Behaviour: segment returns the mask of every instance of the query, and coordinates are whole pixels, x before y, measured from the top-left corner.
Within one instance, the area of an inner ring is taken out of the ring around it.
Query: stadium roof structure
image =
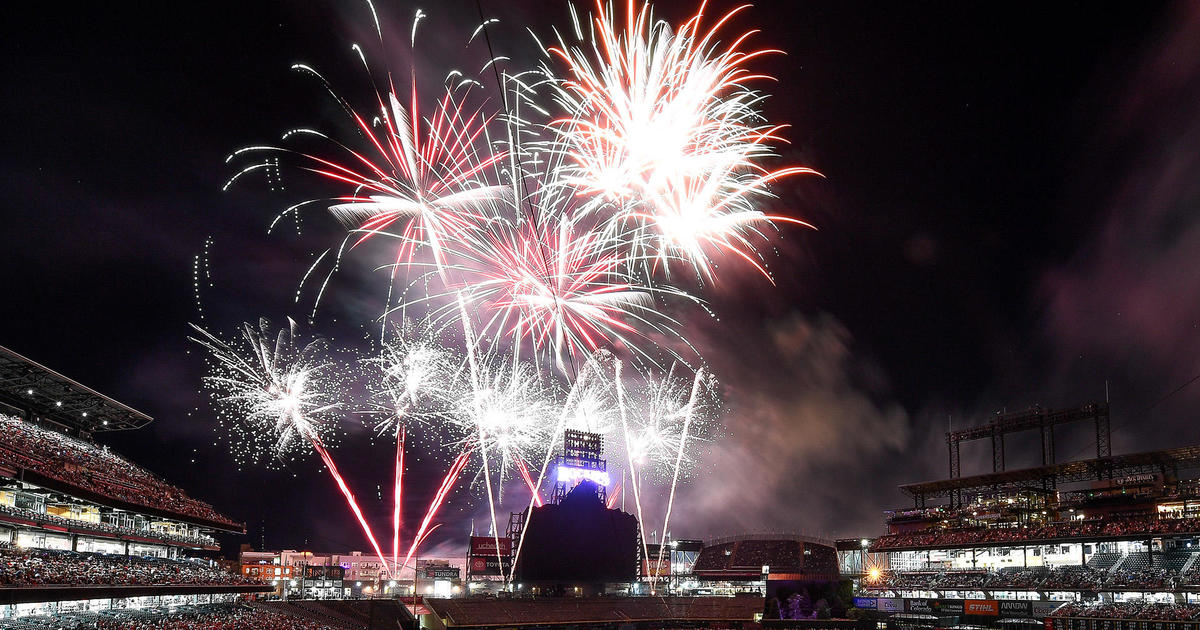
[[[1035,467],[904,485],[900,486],[900,490],[922,504],[925,499],[948,496],[966,490],[989,489],[993,490],[1027,488],[1036,486],[1045,489],[1054,488],[1056,484],[1108,479],[1118,476],[1174,471],[1181,469],[1200,468],[1200,445],[1170,449],[1089,459]]]
[[[143,427],[154,421],[152,417],[104,395],[61,374],[0,345],[0,402],[80,431],[89,433],[135,429]]]

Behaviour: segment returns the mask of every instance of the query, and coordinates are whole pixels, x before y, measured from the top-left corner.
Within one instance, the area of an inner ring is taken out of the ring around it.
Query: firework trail
[[[364,361],[377,369],[373,371],[380,378],[373,397],[381,402],[382,419],[375,424],[375,431],[380,434],[392,430],[395,435],[395,449],[393,485],[393,532],[392,557],[394,566],[398,560],[401,524],[405,440],[407,433],[406,421],[430,424],[439,413],[443,413],[452,394],[447,385],[453,378],[452,356],[425,328],[406,321],[382,346],[378,357]]]
[[[680,461],[678,447],[685,433],[689,433],[687,441],[695,443],[714,439],[718,424],[709,408],[693,401],[694,380],[678,377],[679,365],[672,365],[664,376],[646,372],[640,375],[637,389],[625,400],[633,419],[630,423],[628,439],[628,457],[639,470],[643,481],[646,477],[665,484],[672,478],[674,465],[678,459],[681,473],[686,476],[692,471],[696,460],[685,450]],[[701,392],[707,394],[715,385],[705,371],[705,377],[700,380]]]
[[[213,362],[213,373],[205,377],[206,385],[218,392],[218,403],[245,423],[244,435],[262,434],[259,439],[269,436],[273,438],[276,455],[280,456],[302,441],[306,441],[320,457],[336,483],[381,562],[386,567],[383,553],[353,494],[326,448],[322,435],[330,430],[327,421],[331,413],[340,408],[340,403],[333,399],[337,388],[331,388],[321,380],[334,371],[332,363],[322,357],[327,345],[319,339],[301,347],[296,343],[297,325],[289,318],[289,326],[272,336],[269,321],[262,319],[257,330],[249,324],[244,324],[241,343],[225,343],[200,327],[193,325],[199,336],[189,338],[207,349]]]
[[[638,516],[638,523],[642,545],[642,558],[648,558],[648,549],[646,541],[645,528],[636,468],[630,454],[632,450],[629,441],[629,426],[625,404],[624,387],[621,376],[622,368],[621,362],[616,362],[614,380],[615,381],[623,435],[625,440],[628,469]]]
[[[404,447],[406,432],[405,427],[401,425],[396,445],[395,466],[393,480],[393,532],[392,555],[393,565],[395,565],[398,558],[402,520],[402,510],[404,459]]]
[[[669,523],[679,476],[680,468],[683,459],[685,446],[688,439],[691,419],[697,404],[697,396],[704,374],[703,368],[696,371],[684,416],[684,422],[679,442],[666,510],[663,523],[663,544],[659,544],[659,551],[652,580],[652,586],[657,580],[661,565],[662,556],[669,531]]]
[[[421,541],[426,537],[429,532],[428,528],[445,501],[446,496],[469,461],[472,451],[464,450],[455,460],[447,474],[443,478],[439,487],[429,505],[411,545],[407,553],[402,566],[406,566],[409,560],[413,556]]]

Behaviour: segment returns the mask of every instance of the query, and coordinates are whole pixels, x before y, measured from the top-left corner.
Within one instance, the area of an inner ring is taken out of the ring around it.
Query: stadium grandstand
[[[956,622],[992,626],[1007,620],[1075,628],[1077,619],[1157,619],[1180,623],[1200,617],[1200,446],[1118,455],[1110,453],[1107,403],[1094,403],[1071,409],[1047,410],[1038,407],[1012,414],[999,414],[986,424],[946,433],[950,475],[946,479],[905,485],[899,489],[913,501],[912,507],[885,512],[887,533],[872,539],[837,541],[840,570],[858,581],[856,606],[911,624]],[[1055,429],[1080,422],[1094,427],[1096,456],[1068,462],[1055,462]],[[1027,431],[1041,432],[1041,466],[1007,470],[1006,436]],[[960,443],[973,440],[992,441],[992,473],[961,476]]]
[[[91,439],[98,433],[139,429],[150,423],[152,418],[5,348],[0,348],[0,619],[11,628],[87,627],[91,628],[160,627],[125,617],[137,610],[145,617],[158,607],[218,605],[216,612],[199,609],[189,612],[189,625],[171,624],[162,627],[208,627],[205,620],[247,594],[272,591],[262,581],[230,572],[204,555],[220,549],[214,534],[244,534],[244,526],[161,478]],[[255,612],[230,608],[241,615],[255,616]]]
[[[302,601],[292,602],[203,604],[161,608],[139,608],[53,613],[16,619],[0,619],[0,630],[345,630],[364,630],[380,628],[409,628],[413,622],[402,605],[390,600],[324,602]]]
[[[837,558],[832,541],[796,534],[748,534],[712,540],[706,543],[692,567],[694,579],[715,583],[724,583],[762,586],[762,580],[793,580],[836,581],[838,577]]]

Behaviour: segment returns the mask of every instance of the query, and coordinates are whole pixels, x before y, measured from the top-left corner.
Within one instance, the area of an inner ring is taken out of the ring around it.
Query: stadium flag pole
[[[659,546],[655,569],[651,579],[652,586],[656,584],[658,575],[660,571],[662,557],[667,538],[670,518],[684,449],[690,426],[690,422],[694,411],[699,384],[704,372],[703,366],[696,371],[689,399],[675,464],[672,482],[662,530],[663,532],[662,542]]]
[[[644,520],[640,500],[640,495],[637,476],[634,468],[630,451],[628,424],[626,409],[624,401],[624,390],[621,378],[621,372],[622,362],[617,361],[615,365],[615,377],[618,401],[625,443],[628,466],[638,517],[639,528],[641,535],[643,556],[648,564],[648,549],[646,541]]]

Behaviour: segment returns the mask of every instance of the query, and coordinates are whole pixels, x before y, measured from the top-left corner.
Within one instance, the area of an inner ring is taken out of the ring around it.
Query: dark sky
[[[1110,382],[1117,453],[1200,442],[1192,412],[1200,400],[1200,384],[1158,401],[1200,371],[1200,12],[1194,3],[862,3],[858,2],[760,2],[738,26],[762,28],[760,43],[787,51],[762,66],[779,79],[767,108],[772,118],[791,124],[785,157],[826,175],[782,186],[777,210],[812,220],[820,231],[787,230],[771,263],[780,283],[774,287],[752,276],[732,278],[708,293],[720,324],[701,314],[684,325],[724,384],[728,398],[727,437],[703,454],[709,474],[686,486],[673,529],[678,538],[772,528],[845,535],[878,533],[883,509],[905,504],[895,485],[945,475],[945,427],[983,421],[1000,408],[1071,405],[1102,398]],[[349,45],[370,35],[369,13],[356,2],[264,2],[71,4],[2,20],[5,95],[0,100],[0,226],[0,343],[155,416],[150,429],[101,439],[249,525],[252,541],[274,547],[362,548],[359,535],[334,490],[311,462],[283,471],[235,470],[199,388],[203,363],[186,340],[187,322],[198,321],[192,266],[210,236],[213,288],[203,290],[204,325],[228,333],[241,320],[307,315],[291,298],[313,252],[330,244],[316,233],[266,235],[271,217],[298,197],[251,184],[220,192],[233,170],[223,159],[237,147],[273,140],[290,127],[332,125],[338,114],[317,84],[288,69],[303,60],[331,75],[342,93],[370,95]],[[451,62],[478,21],[474,1],[429,4],[416,65]],[[503,19],[492,35],[499,53],[529,59],[533,43],[516,27],[565,25],[566,13],[558,2],[511,4],[484,0],[484,12]],[[316,322],[317,331],[338,336],[380,284],[376,275],[349,272],[339,279],[335,302]],[[354,438],[340,456],[375,519],[386,513],[373,488],[387,478],[387,458]],[[404,40],[415,4],[380,2],[380,17]],[[470,525],[465,498],[451,505],[444,544]],[[434,473],[417,468],[409,513],[416,513]],[[1060,446],[1060,458],[1088,453],[1085,429]],[[966,472],[982,472],[984,450],[968,449]],[[303,190],[303,176],[285,172],[285,182]],[[1012,465],[1033,464],[1033,455],[1015,454]]]

